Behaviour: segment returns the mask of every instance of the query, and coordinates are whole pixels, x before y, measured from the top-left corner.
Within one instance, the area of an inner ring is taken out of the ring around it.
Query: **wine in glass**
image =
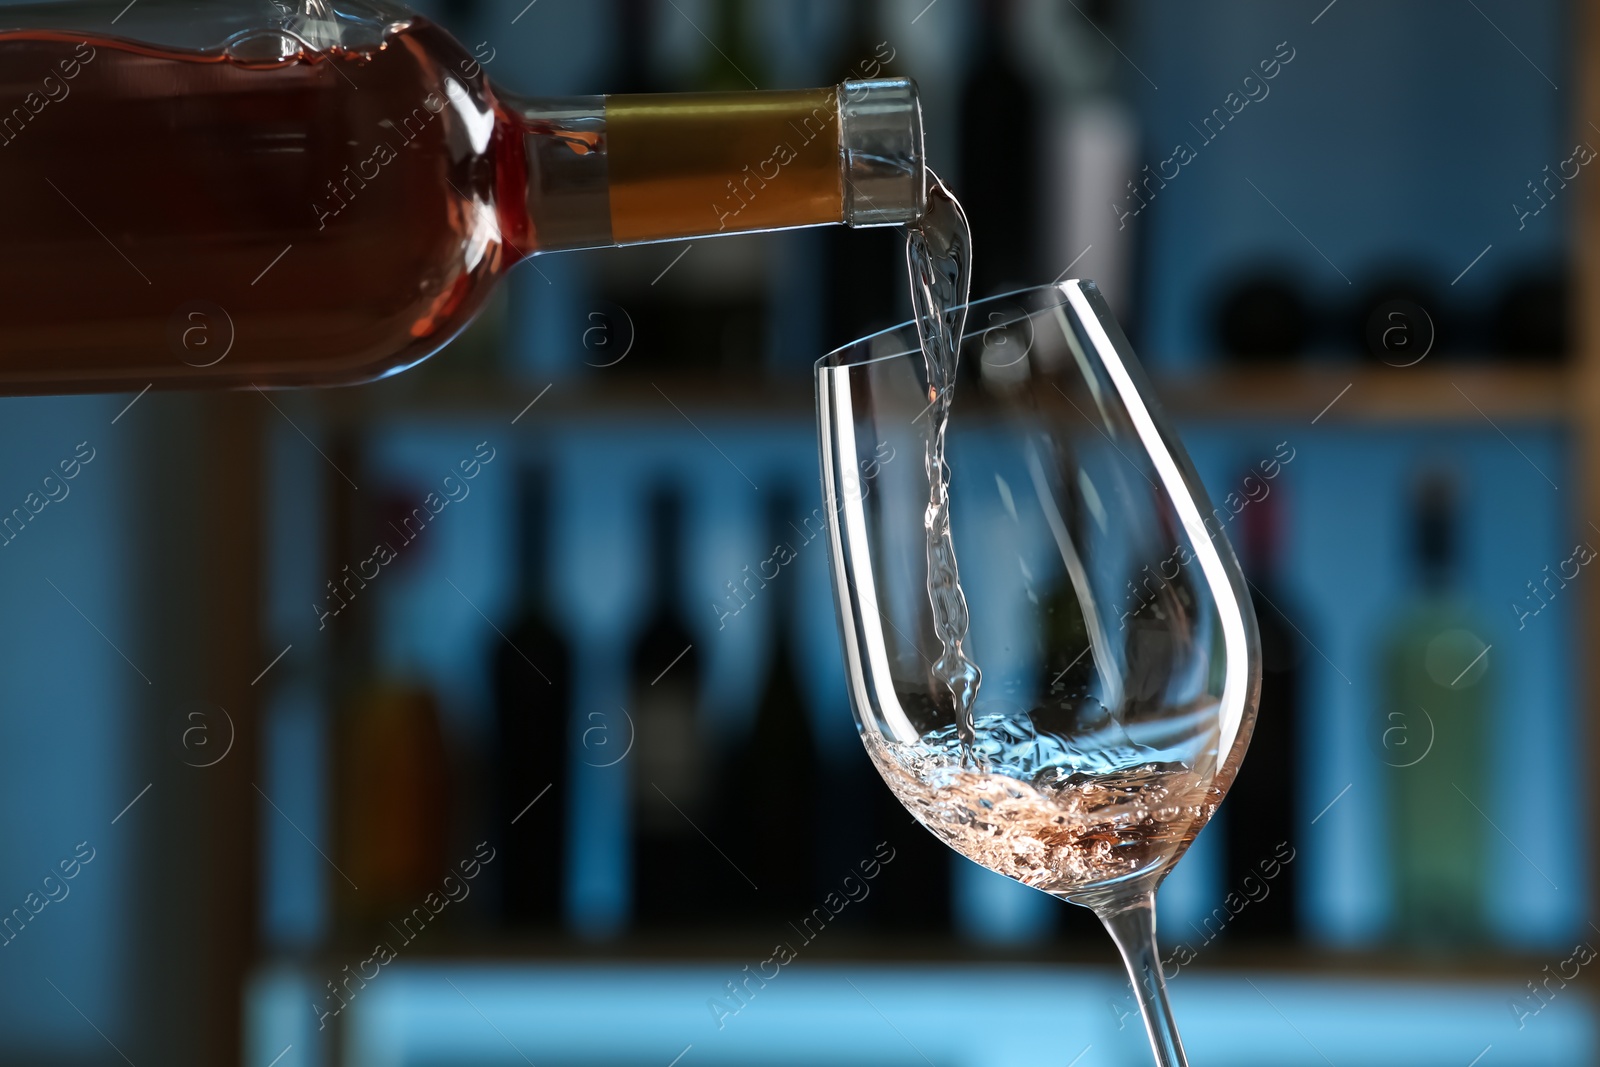
[[[1154,892],[1214,812],[1234,777],[1251,733],[1259,685],[1259,651],[1250,597],[1223,530],[1231,512],[1213,507],[1095,283],[1075,280],[951,308],[919,298],[923,333],[958,338],[962,380],[927,357],[915,324],[884,331],[829,354],[817,365],[817,399],[831,562],[853,711],[871,759],[897,797],[926,828],[970,860],[1095,912],[1117,944],[1136,990],[1157,1062],[1164,1067],[1186,1064],[1165,993],[1154,936]],[[862,467],[886,442],[902,460]]]

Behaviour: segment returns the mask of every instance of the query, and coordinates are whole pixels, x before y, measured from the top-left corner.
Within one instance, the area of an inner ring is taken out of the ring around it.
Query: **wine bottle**
[[[651,44],[655,40],[657,7],[653,0],[613,0],[617,49],[612,67],[613,91],[629,94],[647,94],[660,91],[654,75],[655,65]]]
[[[918,218],[926,201],[916,89],[907,81],[876,80],[817,90],[521,99],[491,87],[477,58],[431,22],[379,0],[260,2],[229,0],[197,9],[183,0],[144,0],[119,13],[100,3],[61,3],[0,11],[0,99],[21,102],[0,115],[0,198],[29,209],[12,213],[0,264],[11,285],[0,360],[0,393],[45,393],[183,386],[289,386],[369,381],[414,365],[456,336],[511,265],[534,253],[821,224],[890,225]]]
[[[1217,340],[1224,358],[1239,365],[1295,361],[1303,356],[1313,331],[1311,312],[1294,275],[1286,270],[1268,273],[1249,272],[1233,281],[1220,295],[1215,322]]]
[[[706,843],[701,829],[709,824],[713,796],[708,744],[700,722],[701,662],[695,640],[684,619],[683,558],[684,502],[679,488],[665,483],[654,490],[648,503],[651,553],[651,609],[630,656],[629,713],[635,729],[631,780],[633,812],[632,908],[637,927],[671,928],[715,915],[730,894],[747,888]]]
[[[617,372],[657,380],[664,374],[726,378],[758,374],[762,366],[765,278],[768,268],[768,241],[757,240],[697,243],[692,249],[641,252],[631,257],[639,268],[626,292],[615,300],[629,311],[638,340],[628,358],[617,366]],[[761,58],[749,48],[744,0],[714,0],[702,47],[702,61],[686,83],[693,92],[705,94],[739,93],[766,82]],[[740,184],[747,175],[732,167],[733,186],[723,188],[722,208],[729,220],[738,218],[774,192],[753,181],[747,191]]]
[[[757,886],[760,892],[734,896],[748,903],[745,914],[771,918],[775,923],[803,915],[818,903],[818,752],[794,661],[797,575],[786,566],[796,558],[796,531],[791,525],[801,513],[791,493],[769,487],[766,536],[752,596],[764,600],[770,627],[768,672],[749,733],[726,753],[719,781],[722,845]]]
[[[874,843],[893,861],[885,864],[867,903],[873,929],[932,938],[950,935],[952,928],[952,874],[955,864],[968,862],[927,831],[904,808],[880,777],[871,795],[876,798]]]
[[[455,815],[454,760],[437,696],[429,679],[415,668],[414,639],[401,619],[383,609],[383,590],[370,589],[348,565],[328,587],[327,607],[341,605],[326,629],[335,695],[329,792],[332,799],[330,852],[337,865],[326,877],[342,925],[358,933],[383,929],[388,921],[407,914],[433,890],[451,862],[448,852]],[[329,479],[327,554],[334,559],[359,559],[376,542],[394,536],[384,531],[390,511],[407,513],[421,496],[394,488],[358,492],[343,479]],[[353,434],[338,433],[328,445],[332,461],[344,470],[362,470],[364,458]],[[403,568],[414,562],[403,555],[391,565]]]
[[[1034,717],[1039,729],[1068,735],[1077,730],[1085,696],[1093,691],[1097,672],[1084,603],[1067,567],[1058,565],[1056,583],[1041,594],[1038,621],[1040,669],[1037,684],[1038,697]],[[1086,908],[1066,908],[1055,916],[1054,942],[1068,947],[1095,943],[1105,935],[1098,919]],[[1073,544],[1090,544],[1089,506],[1070,507],[1065,517]],[[1065,467],[1073,462],[1069,453],[1058,456],[1056,462]],[[1122,610],[1135,606],[1129,600]]]
[[[1240,517],[1244,568],[1250,578],[1262,658],[1261,691],[1249,754],[1220,811],[1226,831],[1224,850],[1225,890],[1251,901],[1226,924],[1227,937],[1248,940],[1290,941],[1298,935],[1298,866],[1281,863],[1281,847],[1296,848],[1308,820],[1302,819],[1296,783],[1302,778],[1302,677],[1305,642],[1287,623],[1285,612],[1306,623],[1277,578],[1282,572],[1283,489],[1279,486],[1260,499],[1253,498]],[[1260,482],[1259,472],[1247,469],[1245,486]]]
[[[1563,270],[1535,269],[1513,275],[1496,300],[1489,318],[1489,349],[1497,359],[1507,360],[1556,362],[1571,351],[1572,319],[1571,284]]]
[[[426,684],[399,671],[373,676],[350,693],[342,708],[337,729],[336,768],[338,878],[331,879],[346,916],[364,929],[408,912],[436,888],[449,863],[447,848],[451,810],[447,751],[437,699]]]
[[[1455,588],[1457,565],[1455,487],[1446,475],[1431,471],[1421,479],[1412,504],[1411,529],[1419,590],[1384,649],[1382,719],[1376,726],[1389,786],[1388,823],[1394,894],[1393,922],[1396,940],[1434,948],[1467,948],[1484,938],[1489,825],[1478,809],[1487,807],[1487,727],[1494,673],[1481,622],[1463,604]]]
[[[1374,270],[1363,286],[1355,306],[1356,318],[1348,327],[1351,341],[1366,342],[1365,347],[1390,365],[1405,365],[1425,357],[1434,363],[1461,358],[1463,343],[1469,339],[1459,327],[1456,308],[1446,304],[1443,291],[1429,279],[1432,272],[1424,265],[1401,262]]]
[[[502,637],[497,632],[494,658],[495,750],[493,754],[495,831],[505,843],[500,864],[502,919],[508,925],[560,926],[562,915],[569,775],[571,664],[568,642],[551,621],[547,591],[551,505],[547,472],[531,465],[520,473],[516,553],[519,594],[518,617]]]
[[[703,91],[737,91],[754,87],[764,81],[764,62],[759,53],[750,48],[750,35],[747,23],[745,0],[713,0],[714,18],[709,50],[706,54],[704,67],[698,79],[698,88]]]
[[[1039,141],[1044,164],[1042,201],[1044,276],[1093,277],[1119,319],[1134,327],[1133,271],[1140,231],[1136,220],[1121,216],[1139,204],[1130,198],[1129,181],[1146,179],[1137,110],[1115,83],[1122,72],[1120,56],[1105,47],[1105,39],[1121,40],[1131,10],[1108,2],[1081,7],[1028,3],[1017,11],[1022,22],[1019,46],[1032,58],[1027,67],[1041,89],[1042,120]]]

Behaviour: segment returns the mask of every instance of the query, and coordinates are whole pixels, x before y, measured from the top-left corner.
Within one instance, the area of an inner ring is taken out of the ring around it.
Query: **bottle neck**
[[[682,601],[680,582],[683,558],[685,502],[676,489],[660,488],[652,495],[649,505],[649,519],[651,566],[651,617],[671,616],[677,617]]]
[[[532,100],[502,96],[503,117],[520,137],[520,148],[508,143],[502,173],[525,186],[525,218],[508,218],[508,241],[525,253],[631,244],[836,223],[858,226],[900,225],[920,218],[926,204],[926,177],[920,111],[914,86],[908,79],[881,79],[812,90],[630,95]]]
[[[761,567],[764,577],[769,560],[775,569],[775,576],[768,581],[771,586],[771,616],[774,628],[773,641],[780,645],[787,645],[798,602],[797,589],[800,580],[790,572],[799,550],[795,543],[798,538],[793,522],[799,511],[795,494],[779,489],[770,500],[766,517],[767,535]]]
[[[549,543],[548,530],[551,512],[548,476],[543,470],[529,469],[521,473],[518,497],[518,541],[515,547],[520,566],[518,570],[520,606],[523,613],[542,614],[546,607],[546,573]]]

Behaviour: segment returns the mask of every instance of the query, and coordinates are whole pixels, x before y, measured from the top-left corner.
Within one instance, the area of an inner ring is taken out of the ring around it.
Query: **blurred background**
[[[0,555],[4,731],[0,740],[0,1061],[31,1064],[470,1065],[768,1064],[1147,1064],[1133,997],[1093,917],[978,869],[914,826],[873,772],[851,725],[823,549],[783,531],[820,505],[809,365],[824,352],[909,315],[900,233],[803,231],[543,257],[521,267],[468,335],[393,381],[329,393],[0,400],[0,501],[21,502],[63,460],[81,473]],[[1576,3],[1218,0],[442,0],[420,6],[473,49],[494,83],[528,95],[799,87],[884,71],[920,80],[931,164],[964,201],[975,229],[975,297],[1063,277],[1094,277],[1116,308],[1190,449],[1253,583],[1266,660],[1261,726],[1234,795],[1162,892],[1161,930],[1172,999],[1195,1063],[1487,1065],[1600,1063],[1589,967],[1596,944],[1591,741],[1600,431],[1592,240],[1600,26]],[[776,541],[794,544],[792,563],[768,578]]]

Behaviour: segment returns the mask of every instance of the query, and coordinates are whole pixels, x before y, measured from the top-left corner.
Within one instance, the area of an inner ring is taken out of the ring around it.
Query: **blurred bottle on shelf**
[[[875,785],[876,811],[874,843],[886,842],[894,859],[885,864],[869,899],[872,930],[937,938],[952,934],[952,877],[954,864],[970,862],[956,854],[913,819],[879,777]]]
[[[587,5],[528,5],[526,0],[471,0],[488,8],[480,24],[497,28],[465,39],[485,62],[485,69],[516,92],[575,94],[603,92],[638,94],[662,91],[649,80],[649,50],[640,46],[650,31],[651,0],[615,0]],[[555,381],[588,373],[587,366],[603,369],[626,348],[633,333],[614,303],[596,294],[597,278],[615,256],[580,250],[559,256],[544,256],[507,276],[506,337],[502,367],[504,378],[536,392]],[[513,26],[520,38],[507,40],[497,27]]]
[[[1040,672],[1037,684],[1038,698],[1032,715],[1040,729],[1068,736],[1078,729],[1079,712],[1096,672],[1089,631],[1078,590],[1063,566],[1055,587],[1041,598],[1038,617]],[[1064,945],[1092,944],[1105,933],[1099,921],[1089,909],[1073,907],[1060,910],[1055,920],[1055,940]],[[1091,509],[1083,505],[1067,510],[1072,542],[1080,545],[1088,543],[1089,531],[1083,528]]]
[[[612,73],[613,82],[618,86],[613,92],[638,94],[660,92],[662,87],[655,75],[656,66],[651,45],[656,27],[657,3],[653,0],[613,0],[615,39],[617,43]]]
[[[793,397],[793,383],[808,375],[812,364],[832,346],[823,311],[827,297],[827,233],[820,229],[801,229],[764,237],[768,259],[763,320],[764,377],[776,388]],[[829,78],[846,13],[840,5],[816,3],[812,0],[771,0],[751,6],[750,15],[755,46],[766,58],[767,75],[776,86],[812,84]],[[859,77],[873,77],[870,69],[862,68]]]
[[[447,850],[452,803],[447,749],[438,703],[431,689],[419,680],[398,673],[373,678],[350,691],[338,719],[335,769],[337,813],[336,851],[340,878],[336,882],[343,913],[358,927],[375,926],[420,906],[429,893],[436,892],[449,864]]]
[[[769,489],[765,541],[754,587],[747,592],[764,600],[769,622],[768,672],[749,732],[724,753],[717,808],[725,834],[718,840],[761,891],[735,897],[747,905],[736,910],[748,916],[779,921],[804,915],[819,902],[818,882],[827,876],[818,870],[818,750],[802,695],[794,658],[797,575],[788,566],[795,558],[793,522],[800,512],[792,492]]]
[[[1432,363],[1457,358],[1469,340],[1459,326],[1458,317],[1446,303],[1439,289],[1430,279],[1432,273],[1425,266],[1400,263],[1375,271],[1363,286],[1355,307],[1355,316],[1346,329],[1350,343],[1373,349],[1383,362],[1396,366],[1409,366],[1425,357]],[[1381,344],[1384,331],[1393,328],[1398,345]]]
[[[408,913],[436,889],[447,867],[452,822],[457,814],[452,757],[436,693],[406,655],[379,655],[379,648],[415,649],[413,634],[379,631],[395,623],[383,610],[383,588],[369,588],[359,565],[346,564],[326,586],[326,597],[320,606],[330,647],[334,701],[329,789],[335,872],[329,879],[342,929],[364,931]],[[413,490],[359,493],[344,479],[329,479],[327,557],[333,560],[359,559],[372,553],[375,542],[394,543],[394,534],[385,529],[389,515],[405,516],[423,495]],[[354,434],[336,434],[328,449],[339,470],[363,470],[361,447]],[[413,567],[428,547],[425,541],[390,564],[397,570]]]
[[[1494,357],[1522,361],[1533,360],[1553,362],[1563,359],[1570,351],[1571,313],[1568,278],[1561,270],[1531,270],[1514,275],[1496,302],[1490,319],[1488,340]]]
[[[483,0],[437,0],[432,4],[414,5],[414,9],[426,16],[432,18],[459,40],[470,41],[478,39],[475,35],[483,15]]]
[[[1136,110],[1115,84],[1120,58],[1104,41],[1121,39],[1120,8],[1110,0],[1065,5],[1052,0],[1016,0],[1018,23],[1011,36],[1019,57],[1040,90],[1039,133],[1042,192],[1039,207],[1045,235],[1040,247],[1042,266],[1029,285],[1060,277],[1094,278],[1120,320],[1135,326],[1133,284],[1135,255],[1142,232],[1126,233],[1138,220],[1120,215],[1138,202],[1131,196],[1133,184],[1147,200],[1162,189],[1161,175],[1139,170],[1140,137]]]
[[[760,372],[763,363],[767,318],[766,295],[773,241],[765,236],[742,242],[707,242],[698,250],[699,260],[677,264],[688,269],[673,305],[678,316],[671,334],[681,342],[674,363],[713,374]],[[747,0],[714,0],[713,48],[708,52],[696,86],[701,91],[740,92],[769,84],[766,60],[755,44]],[[760,160],[751,159],[748,163],[759,171]],[[751,197],[762,196],[767,191],[759,188]]]
[[[824,268],[827,279],[822,350],[816,356],[901,321],[909,315],[901,313],[902,300],[910,311],[903,265],[905,239],[900,230],[883,230],[853,234],[858,241],[841,241],[839,232],[825,233]],[[886,77],[898,71],[894,64],[898,51],[878,30],[879,5],[873,0],[858,0],[847,5],[846,25],[827,77]]]
[[[982,245],[973,259],[971,293],[975,299],[1039,283],[1040,188],[1039,125],[1042,109],[1036,87],[1010,46],[1013,11],[1012,0],[982,0],[975,51],[960,103],[961,157],[959,192],[974,234],[981,234]]]
[[[1468,948],[1485,939],[1486,821],[1480,810],[1488,804],[1488,721],[1494,678],[1481,621],[1465,606],[1457,588],[1460,570],[1456,487],[1448,473],[1430,469],[1419,479],[1411,504],[1410,533],[1418,586],[1398,625],[1383,647],[1381,721],[1374,726],[1389,786],[1388,825],[1394,896],[1394,936],[1397,941],[1433,949]]]
[[[539,270],[510,276],[519,289],[510,313],[519,325],[520,345],[512,360],[521,374],[541,387],[562,375],[624,375],[635,369],[661,370],[665,357],[650,343],[640,344],[641,338],[661,337],[663,328],[656,321],[648,283],[659,268],[650,269],[654,250],[631,248],[606,256],[585,250],[535,263]],[[600,56],[583,49],[562,49],[557,67],[561,81],[582,85],[596,82],[614,94],[645,95],[670,91],[660,78],[656,52],[658,0],[609,0],[605,12],[587,16],[600,22],[610,44]],[[560,23],[583,19],[574,9],[540,16]],[[544,77],[551,78],[551,70],[540,70]],[[524,6],[517,1],[511,15]]]
[[[1243,274],[1223,290],[1217,306],[1216,335],[1221,355],[1232,364],[1256,364],[1294,361],[1303,357],[1313,334],[1312,314],[1299,283],[1293,280],[1293,274],[1284,270],[1262,271],[1251,270]]]
[[[709,42],[711,50],[704,54],[704,62],[695,87],[699,91],[741,91],[760,87],[765,71],[765,60],[753,46],[753,35],[750,30],[746,0],[713,0],[713,28]]]
[[[1066,733],[1073,725],[1085,684],[1095,673],[1092,655],[1087,655],[1091,641],[1083,607],[1069,573],[1064,567],[1059,573],[1057,584],[1040,601],[1038,619],[1040,665],[1038,714],[1042,729]],[[1072,508],[1067,516],[1074,544],[1085,544],[1087,532],[1083,528],[1087,507]]]
[[[655,249],[648,247],[600,257],[583,253],[543,267],[555,276],[555,288],[581,289],[567,302],[562,346],[595,374],[657,374],[669,371],[673,353],[661,347],[662,339],[671,337],[672,324],[660,320],[672,308],[659,289],[649,284],[655,272]],[[617,93],[652,94],[676,90],[662,79],[656,53],[658,0],[610,0],[610,25],[615,43],[606,66],[607,83],[622,86]],[[563,279],[555,270],[562,270],[572,277]],[[546,292],[547,300],[564,294]]]
[[[822,674],[838,684],[825,690],[814,682],[807,689],[807,710],[813,724],[828,723],[812,731],[819,750],[816,778],[815,818],[818,829],[815,847],[815,875],[812,881],[825,891],[837,887],[845,875],[861,873],[861,862],[870,860],[886,837],[878,823],[880,793],[887,788],[862,747],[850,714],[847,688],[842,670]],[[867,896],[841,913],[836,921],[843,927],[871,932],[883,922],[882,908],[894,908],[899,902],[885,899],[874,884]],[[847,725],[851,735],[841,739],[836,731],[830,742],[825,730]],[[807,903],[801,914],[817,906],[820,896]],[[829,617],[825,624],[831,631],[836,624]]]
[[[683,494],[675,485],[664,483],[653,488],[648,504],[651,565],[650,610],[630,657],[628,711],[634,723],[635,741],[632,755],[633,855],[633,915],[637,928],[669,928],[711,920],[725,908],[730,893],[748,889],[734,872],[721,865],[698,828],[710,825],[714,797],[710,751],[700,715],[701,661],[684,614],[686,591],[683,584],[685,510]],[[738,883],[731,887],[720,882],[724,875]]]
[[[1297,784],[1301,780],[1304,640],[1287,623],[1286,614],[1306,622],[1279,580],[1285,571],[1282,551],[1285,513],[1282,487],[1263,482],[1258,470],[1247,466],[1244,485],[1268,484],[1269,495],[1253,500],[1240,516],[1244,571],[1250,580],[1262,660],[1261,690],[1256,722],[1245,762],[1221,810],[1225,831],[1225,889],[1248,897],[1251,902],[1225,927],[1228,938],[1288,942],[1299,937],[1299,866],[1282,862],[1284,845],[1296,850],[1303,842],[1300,831],[1308,824],[1303,818]],[[1264,895],[1258,898],[1254,886],[1265,886]]]
[[[762,368],[766,321],[765,299],[771,241],[767,236],[732,242],[703,240],[682,247],[637,249],[610,274],[617,284],[615,303],[627,309],[637,344],[618,370],[635,375],[671,374],[704,378],[759,374]],[[715,0],[699,67],[686,88],[694,92],[737,93],[765,85],[765,67],[760,52],[754,49],[744,0]],[[774,151],[774,143],[750,141],[748,155],[727,166],[726,190],[717,189],[717,198],[739,208],[736,215],[745,215],[745,195],[754,209],[778,195],[758,175],[761,165]],[[642,20],[627,27],[628,34],[639,39],[625,50],[641,56],[649,54]],[[792,129],[773,129],[771,138],[795,140]],[[704,209],[713,218],[717,205],[709,198]]]
[[[494,749],[492,755],[493,833],[505,843],[499,863],[501,918],[506,925],[553,928],[561,925],[567,833],[570,770],[571,658],[568,642],[552,622],[548,588],[552,504],[548,471],[529,464],[519,472],[515,553],[518,595],[516,619],[502,634],[495,632],[493,661]]]

